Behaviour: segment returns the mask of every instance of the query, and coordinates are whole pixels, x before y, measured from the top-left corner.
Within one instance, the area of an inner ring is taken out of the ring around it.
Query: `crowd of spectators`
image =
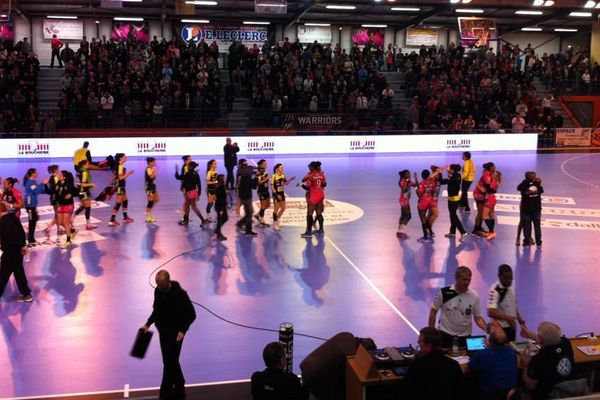
[[[263,119],[254,119],[259,124],[269,124],[271,117],[274,127],[279,125],[281,112],[345,113],[357,115],[357,123],[363,123],[367,120],[385,119],[391,114],[394,90],[388,86],[386,79],[381,72],[383,50],[376,45],[368,44],[361,49],[356,45],[348,52],[338,45],[334,48],[329,44],[321,44],[317,42],[304,47],[299,41],[292,43],[287,37],[283,42],[272,45],[267,40],[260,49],[256,44],[250,49],[237,42],[229,48],[229,67],[232,72],[232,81],[236,91],[251,98],[252,107]]]
[[[600,78],[600,67],[596,62],[592,67],[587,50],[576,52],[571,46],[565,53],[539,56],[530,44],[524,49],[503,42],[498,52],[488,48],[470,49],[452,44],[447,48],[422,46],[419,50],[406,53],[389,45],[384,49],[371,43],[363,48],[355,46],[348,52],[340,47],[316,43],[304,46],[297,41],[293,44],[287,39],[273,46],[268,41],[260,48],[255,44],[250,50],[237,42],[229,48],[229,67],[236,94],[250,97],[254,111],[254,122],[261,126],[281,126],[281,112],[325,113],[345,113],[350,120],[349,127],[392,127],[405,130],[425,130],[470,131],[474,129],[522,132],[526,129],[536,131],[541,135],[549,135],[554,128],[562,127],[564,120],[552,107],[555,98],[566,93],[567,87],[575,91],[585,91],[595,89]],[[401,88],[388,86],[383,70],[401,72],[405,79],[405,94],[411,100],[407,110],[394,106],[394,100]],[[533,83],[536,76],[542,81],[551,95],[540,98]]]
[[[468,49],[458,45],[423,47],[416,51],[406,52],[388,45],[385,49],[374,44],[347,49],[317,42],[307,45],[287,40],[248,47],[236,41],[227,49],[226,62],[231,83],[224,89],[219,70],[219,49],[216,42],[186,43],[178,37],[170,41],[154,37],[150,43],[143,43],[133,38],[119,42],[104,37],[88,41],[85,35],[78,46],[60,46],[60,57],[66,71],[60,81],[59,128],[212,126],[220,114],[220,100],[223,95],[229,113],[236,97],[249,97],[252,107],[250,122],[253,126],[282,127],[282,113],[333,113],[345,115],[344,128],[395,129],[417,131],[470,131],[475,129],[522,132],[526,130],[550,136],[554,128],[563,127],[562,116],[554,111],[555,99],[570,90],[580,92],[599,89],[600,67],[597,63],[591,64],[588,50],[576,51],[572,47],[560,54],[540,55],[529,45],[524,49],[503,42],[498,52],[488,48]],[[35,92],[39,62],[25,38],[15,46],[7,42],[0,46],[0,84],[4,90],[0,127],[4,131],[46,130],[38,119]],[[400,72],[404,78],[404,88],[389,85],[384,74],[384,70]],[[534,81],[537,76],[550,95],[539,97]],[[408,97],[407,105],[393,100],[401,95]]]
[[[37,109],[36,89],[39,66],[37,55],[33,51],[27,38],[14,45],[9,41],[0,42],[0,132],[12,132],[33,131],[39,123]]]
[[[567,52],[555,55],[537,55],[530,44],[524,49],[504,43],[498,52],[483,48],[467,52],[464,47],[451,45],[446,50],[442,47],[421,48],[419,52],[398,56],[397,68],[405,73],[407,95],[412,98],[407,117],[407,128],[414,129],[470,130],[474,129],[507,130],[522,132],[526,129],[546,134],[554,128],[563,127],[563,118],[552,109],[554,98],[551,94],[541,99],[538,95],[534,81],[535,76],[541,78],[549,91],[551,87],[555,96],[563,95],[568,84],[577,90],[587,84],[581,79],[584,75],[589,78],[587,85],[592,85],[591,76],[600,77],[600,68],[596,63],[591,69],[587,51],[576,52],[571,47]]]
[[[185,125],[210,126],[219,113],[219,101],[221,90],[221,81],[218,66],[219,49],[215,41],[209,45],[204,41],[187,45],[180,38],[169,41],[155,37],[148,45],[133,38],[120,42],[104,37],[100,39],[93,38],[90,43],[84,35],[77,49],[62,49],[61,56],[66,71],[60,81],[62,93],[59,103],[60,113],[60,125],[64,127],[111,128],[115,122],[128,127],[176,127]]]

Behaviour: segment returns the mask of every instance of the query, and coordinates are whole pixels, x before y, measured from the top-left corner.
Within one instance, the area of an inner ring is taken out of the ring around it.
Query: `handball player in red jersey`
[[[496,198],[495,194],[501,183],[501,175],[500,171],[497,171],[495,165],[489,162],[490,174],[487,174],[484,181],[484,185],[486,192],[486,197],[482,211],[482,218],[488,228],[488,233],[486,237],[487,240],[490,240],[497,236],[494,229],[495,223],[495,212]]]
[[[489,233],[483,230],[482,225],[484,219],[489,229],[490,227],[490,222],[488,221],[491,209],[492,215],[491,231],[493,232],[494,228],[493,215],[493,210],[496,202],[495,195],[499,182],[495,173],[495,165],[491,162],[487,163],[483,164],[484,171],[473,191],[473,196],[476,202],[477,208],[477,215],[475,221],[475,226],[471,235],[487,237]],[[488,209],[484,216],[484,209]],[[494,234],[492,238],[496,235]]]
[[[399,202],[401,206],[401,215],[399,219],[397,232],[396,236],[400,238],[408,238],[407,234],[402,231],[404,227],[408,224],[412,216],[410,206],[411,188],[418,186],[418,181],[412,182],[409,170],[404,170],[399,173],[400,177],[399,184],[398,182],[401,191],[399,199]]]
[[[304,238],[308,238],[312,237],[313,215],[316,211],[316,219],[319,224],[319,228],[316,233],[320,235],[324,234],[324,221],[323,217],[325,193],[324,190],[327,184],[325,175],[321,170],[321,163],[318,161],[312,161],[309,165],[309,172],[302,180],[302,186],[307,192],[307,224],[306,231],[301,236]]]
[[[432,208],[437,206],[437,200],[433,198],[437,185],[437,175],[440,173],[436,170],[432,175],[429,170],[423,170],[421,175],[422,179],[417,188],[417,194],[419,198],[418,204],[417,206],[419,215],[422,225],[423,237],[418,240],[420,243],[432,241],[432,230],[428,218]],[[416,172],[415,174],[415,180],[417,179]]]

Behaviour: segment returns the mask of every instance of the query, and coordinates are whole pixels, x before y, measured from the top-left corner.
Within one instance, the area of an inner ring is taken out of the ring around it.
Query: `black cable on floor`
[[[203,309],[215,317],[229,324],[247,329],[269,332],[278,333],[280,330],[247,325],[235,322],[221,316],[205,306],[192,300],[191,303]],[[172,262],[173,261],[178,258],[189,254],[203,250],[211,245],[209,240],[206,244],[197,248],[177,254],[154,269],[148,277],[148,283],[154,290],[156,287],[152,281],[152,277],[156,272]],[[327,339],[294,331],[294,335],[323,341],[326,341]]]

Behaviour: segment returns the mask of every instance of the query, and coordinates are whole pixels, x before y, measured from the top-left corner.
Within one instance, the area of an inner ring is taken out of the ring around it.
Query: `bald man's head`
[[[507,343],[507,338],[506,334],[502,328],[498,326],[492,326],[490,330],[489,336],[489,340],[491,344],[501,346]]]
[[[156,275],[155,281],[156,281],[157,288],[161,291],[165,293],[170,289],[171,285],[170,274],[165,270],[160,270]]]

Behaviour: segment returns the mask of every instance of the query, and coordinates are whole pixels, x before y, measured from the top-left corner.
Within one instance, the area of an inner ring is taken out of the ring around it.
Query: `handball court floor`
[[[378,346],[417,344],[417,330],[425,325],[435,289],[452,283],[455,267],[466,264],[474,271],[471,287],[479,293],[483,309],[500,263],[513,265],[520,311],[531,328],[543,320],[557,321],[568,336],[598,330],[600,319],[598,271],[600,228],[600,179],[597,172],[600,154],[473,153],[473,159],[480,173],[483,162],[493,161],[504,175],[497,207],[497,237],[492,241],[471,237],[462,243],[444,238],[449,226],[445,197],[440,197],[440,216],[434,227],[437,236],[434,243],[419,244],[420,228],[416,211],[416,195],[412,195],[413,216],[406,241],[395,237],[398,217],[398,170],[420,171],[434,164],[462,163],[458,152],[422,155],[320,156],[328,180],[325,237],[299,238],[304,220],[303,190],[288,185],[289,203],[281,232],[255,227],[259,237],[250,238],[236,232],[234,211],[224,231],[229,240],[218,244],[211,231],[199,229],[197,217],[188,228],[177,225],[182,197],[172,173],[180,158],[158,158],[160,201],[155,210],[157,224],[144,223],[143,158],[130,158],[126,168],[137,171],[128,179],[129,211],[136,222],[110,229],[107,225],[112,205],[97,203],[91,213],[99,228],[91,232],[81,231],[72,248],[63,251],[51,243],[35,248],[25,266],[35,299],[31,304],[14,302],[18,293],[12,279],[0,304],[0,398],[75,393],[155,387],[161,382],[162,365],[156,336],[144,361],[128,356],[136,332],[151,312],[153,290],[150,286],[157,268],[179,254],[164,267],[187,290],[191,298],[226,319],[258,327],[277,329],[281,322],[293,322],[296,332],[327,338],[341,331],[374,338]],[[278,338],[277,333],[247,329],[224,322],[197,306],[197,319],[186,336],[181,361],[188,384],[248,379],[253,371],[264,368],[261,356],[263,345]],[[515,189],[526,170],[536,170],[545,187],[543,249],[515,247],[519,195]],[[22,177],[28,167],[36,167],[42,178],[51,162],[71,170],[71,159],[33,160],[1,160],[0,175]],[[277,161],[284,164],[287,176],[303,177],[312,156],[268,157],[269,171]],[[313,338],[295,337],[294,372],[299,372],[298,363],[322,342]],[[92,171],[97,193],[109,180],[109,172]],[[43,195],[38,236],[52,214]],[[468,231],[472,228],[474,213],[461,216]],[[202,172],[207,158],[196,158]],[[199,207],[203,210],[207,199],[202,195]]]

